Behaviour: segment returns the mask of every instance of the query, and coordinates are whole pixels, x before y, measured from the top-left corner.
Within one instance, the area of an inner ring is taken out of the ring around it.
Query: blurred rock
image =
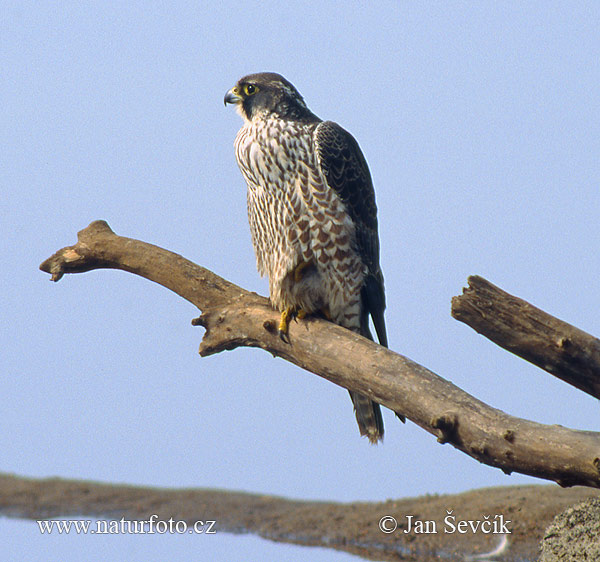
[[[547,529],[541,543],[542,551],[540,562],[571,561],[600,561],[600,499],[596,497],[588,499],[570,508],[556,516],[551,524]]]

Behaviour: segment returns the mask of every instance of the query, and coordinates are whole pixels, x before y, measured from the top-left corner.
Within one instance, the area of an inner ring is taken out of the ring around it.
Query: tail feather
[[[371,444],[377,444],[378,441],[382,441],[384,432],[383,420],[380,405],[372,400],[368,397],[352,391],[349,391],[354,407],[355,414],[361,436],[367,436]]]
[[[383,419],[381,409],[379,404],[368,397],[359,393],[349,391],[354,407],[355,414],[361,436],[367,436],[371,444],[375,444],[383,440],[384,430]],[[363,290],[361,309],[359,333],[370,340],[375,341],[369,328],[369,313],[372,316],[378,339],[381,345],[387,346],[387,339],[383,314],[383,308],[377,310],[377,314],[374,314],[366,298],[367,296]]]
[[[384,316],[385,304],[385,299],[383,277],[379,270],[378,274],[368,276],[361,294],[361,302],[360,333],[364,336],[374,341],[373,337],[369,328],[369,316],[371,317],[380,346],[388,347],[388,343]],[[372,445],[383,440],[384,431],[383,420],[380,405],[364,395],[350,391],[350,395],[353,403],[356,417],[361,435],[366,435]],[[397,417],[404,423],[406,419],[401,413],[395,412]]]

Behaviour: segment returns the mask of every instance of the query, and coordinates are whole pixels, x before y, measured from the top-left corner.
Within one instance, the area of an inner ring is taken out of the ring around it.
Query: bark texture
[[[57,281],[66,273],[77,273],[103,268],[123,269],[163,285],[198,307],[203,313],[194,323],[206,329],[199,353],[204,356],[243,346],[258,347],[346,388],[366,395],[406,417],[436,437],[440,443],[448,443],[477,460],[508,473],[514,471],[554,481],[563,486],[581,485],[600,488],[600,434],[541,424],[509,415],[484,403],[420,365],[343,328],[318,318],[309,318],[290,325],[289,344],[282,341],[277,332],[279,314],[270,307],[268,299],[247,291],[178,255],[150,244],[115,235],[105,221],[96,221],[79,233],[77,244],[61,249],[39,267],[52,275],[52,280]]]
[[[452,314],[455,319],[465,323],[501,347],[519,356],[594,397],[600,398],[600,340],[573,326],[548,314],[525,301],[502,290],[480,276],[471,276],[468,280],[468,288],[463,289],[463,294],[452,299]]]

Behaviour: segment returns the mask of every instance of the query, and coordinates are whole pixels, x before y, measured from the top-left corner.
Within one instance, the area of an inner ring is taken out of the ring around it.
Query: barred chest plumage
[[[299,307],[310,313],[326,308],[334,322],[356,330],[360,326],[360,293],[366,269],[355,248],[355,227],[342,201],[333,190],[328,187],[320,166],[314,140],[318,122],[306,123],[284,120],[272,117],[259,118],[247,122],[237,135],[235,145],[237,161],[248,185],[248,213],[252,238],[260,274],[269,276],[270,297],[274,306],[281,310],[290,306]],[[293,274],[300,264],[306,264],[300,277]]]

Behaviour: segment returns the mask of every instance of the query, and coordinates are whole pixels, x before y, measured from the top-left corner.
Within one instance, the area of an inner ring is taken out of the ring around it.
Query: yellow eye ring
[[[243,88],[245,95],[249,96],[253,95],[258,92],[259,88],[256,86],[252,84],[245,84]]]

